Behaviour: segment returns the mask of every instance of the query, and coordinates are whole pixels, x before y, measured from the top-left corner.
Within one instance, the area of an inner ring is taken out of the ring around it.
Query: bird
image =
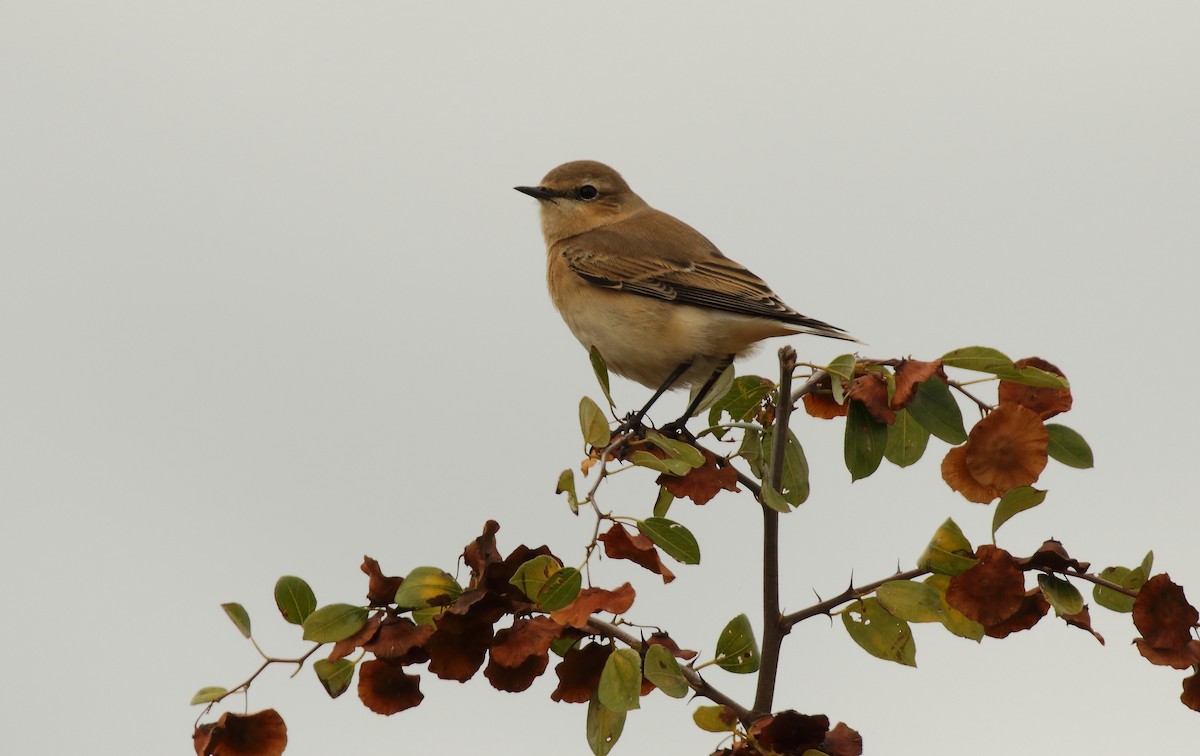
[[[768,337],[808,334],[855,342],[859,341],[840,328],[802,314],[789,306],[758,276],[725,255],[707,238],[685,222],[654,208],[637,195],[616,170],[595,160],[578,160],[554,167],[537,186],[518,186],[513,189],[538,200],[547,257],[547,282],[551,300],[574,336],[588,350],[597,349],[610,371],[657,391],[636,417],[637,423],[665,391],[702,385],[681,421],[686,421],[726,367]]]

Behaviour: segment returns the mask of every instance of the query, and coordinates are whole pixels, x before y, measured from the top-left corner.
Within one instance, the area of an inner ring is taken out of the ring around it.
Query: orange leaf
[[[223,714],[217,722],[199,726],[194,732],[194,745],[197,756],[281,756],[287,744],[286,726],[281,716],[273,708],[249,715]]]
[[[605,555],[615,559],[627,559],[650,571],[662,576],[664,583],[668,583],[674,580],[675,576],[663,563],[653,542],[641,533],[630,534],[620,523],[614,523],[610,530],[598,537],[605,545]]]
[[[965,464],[972,478],[984,485],[1004,491],[1035,482],[1047,463],[1049,435],[1037,414],[1021,405],[1009,404],[1000,406],[975,425],[963,447],[966,451]]]
[[[551,613],[551,617],[561,625],[583,628],[593,613],[604,612],[615,614],[622,614],[630,609],[635,597],[635,591],[629,583],[625,583],[612,591],[595,587],[583,589],[572,603]]]
[[[736,469],[728,465],[722,466],[718,465],[716,454],[703,450],[706,462],[703,466],[690,470],[685,476],[676,476],[662,473],[655,482],[664,487],[676,498],[689,498],[697,505],[707,504],[720,490],[738,491]]]
[[[1200,618],[1196,609],[1187,602],[1182,587],[1172,582],[1167,574],[1159,574],[1149,579],[1140,589],[1133,606],[1133,622],[1150,647],[1157,649],[1176,649],[1186,646],[1191,640],[1191,630]]]
[[[952,577],[946,591],[947,603],[969,618],[987,627],[997,625],[1010,617],[1020,609],[1025,598],[1024,578],[1008,551],[989,545],[979,546],[976,556],[977,563],[962,573]]]
[[[850,399],[856,399],[862,402],[869,413],[876,421],[890,425],[895,421],[895,411],[889,406],[887,392],[887,383],[881,376],[875,373],[866,373],[855,378],[847,395]]]
[[[391,715],[419,705],[424,698],[419,689],[419,677],[405,672],[403,665],[393,660],[381,659],[374,659],[363,662],[359,669],[358,694],[364,705],[371,710],[382,715]]]
[[[918,385],[942,372],[942,364],[940,359],[930,362],[925,362],[913,360],[906,360],[896,367],[894,377],[895,388],[892,399],[891,405],[893,409],[902,409],[910,402]]]
[[[1072,396],[1069,388],[1054,388],[1038,387],[1001,380],[998,389],[998,400],[1000,404],[1018,404],[1027,408],[1039,415],[1044,420],[1071,409],[1072,405]],[[1065,377],[1062,371],[1052,364],[1036,356],[1019,360],[1013,364],[1018,368],[1030,366],[1061,376]]]
[[[973,477],[966,465],[966,455],[967,451],[965,446],[958,446],[950,449],[943,460],[941,467],[942,476],[945,482],[954,490],[958,492],[968,500],[977,503],[988,504],[1003,494],[1003,491],[991,486],[985,486]]]

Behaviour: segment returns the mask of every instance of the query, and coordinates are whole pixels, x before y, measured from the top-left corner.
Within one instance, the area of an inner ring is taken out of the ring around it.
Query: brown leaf
[[[1194,607],[1187,602],[1182,587],[1172,582],[1166,573],[1152,576],[1141,588],[1133,604],[1133,622],[1149,646],[1158,649],[1172,649],[1186,646],[1191,639],[1191,631],[1200,617]]]
[[[1086,606],[1079,612],[1072,615],[1061,615],[1061,618],[1069,625],[1078,627],[1088,632],[1096,638],[1101,645],[1105,645],[1105,639],[1091,625],[1090,613],[1088,607]]]
[[[1039,569],[1045,569],[1057,572],[1061,572],[1069,569],[1081,572],[1086,572],[1090,566],[1090,563],[1079,561],[1070,557],[1060,542],[1053,539],[1044,542],[1033,555],[1027,558],[1016,558],[1016,563],[1022,570]]]
[[[1038,387],[1001,380],[998,389],[998,400],[1000,404],[1018,404],[1031,410],[1044,420],[1071,409],[1072,405],[1072,396],[1069,388],[1052,388]],[[1019,360],[1014,363],[1017,368],[1031,366],[1064,377],[1064,373],[1054,365],[1036,356]]]
[[[685,476],[676,476],[663,473],[655,481],[664,487],[676,498],[689,498],[697,505],[707,504],[720,490],[738,491],[736,469],[728,465],[722,466],[718,464],[716,455],[707,451],[701,451],[706,459],[704,466],[690,470]]]
[[[659,631],[652,634],[646,641],[647,645],[661,645],[668,649],[674,657],[686,660],[690,660],[694,658],[698,655],[696,651],[684,649],[681,649],[667,633],[663,631]]]
[[[627,611],[631,606],[635,597],[635,591],[629,583],[625,583],[612,591],[596,587],[583,589],[572,603],[551,613],[551,617],[561,625],[567,625],[578,628],[584,628],[593,613],[606,612],[619,615]]]
[[[503,666],[514,667],[523,663],[531,656],[546,656],[552,643],[562,634],[563,628],[547,616],[541,615],[529,619],[519,618],[514,621],[511,627],[498,631],[493,641],[490,652],[492,660]]]
[[[987,627],[1001,623],[1020,609],[1025,596],[1024,580],[1023,575],[1008,552],[990,545],[982,545],[976,552],[977,563],[962,573],[951,578],[946,591],[947,603],[969,618]]]
[[[838,723],[828,734],[820,750],[829,756],[862,756],[863,750],[862,736],[856,731],[842,723]]]
[[[194,746],[197,756],[281,756],[287,744],[287,729],[282,717],[272,708],[249,715],[239,715],[226,712],[216,722],[200,726],[194,732]]]
[[[803,403],[806,411],[810,416],[820,419],[832,419],[846,416],[848,411],[848,405],[844,403],[838,404],[832,395],[826,391],[817,390],[803,395]]]
[[[368,605],[376,607],[386,606],[395,602],[395,596],[398,589],[403,582],[403,578],[396,576],[384,576],[377,560],[365,555],[360,570],[369,577],[367,597]]]
[[[674,580],[675,576],[663,563],[653,542],[640,532],[631,534],[619,523],[614,523],[611,529],[598,537],[605,545],[605,556],[616,559],[627,559],[650,571],[662,576],[664,583],[668,583]]]
[[[442,679],[450,679],[462,682],[470,679],[482,665],[493,636],[492,622],[468,614],[460,615],[446,612],[435,620],[435,630],[425,645],[430,658],[428,669]]]
[[[1155,665],[1167,666],[1182,670],[1200,663],[1200,641],[1192,640],[1183,646],[1171,648],[1155,648],[1150,646],[1144,638],[1135,638],[1134,642],[1142,656]]]
[[[406,617],[390,618],[383,623],[375,637],[368,643],[363,646],[364,650],[378,657],[395,661],[402,664],[413,664],[428,661],[429,655],[425,646],[435,631],[435,626],[427,623],[418,624]]]
[[[371,710],[382,715],[391,715],[419,705],[424,698],[419,689],[420,677],[405,672],[404,665],[390,659],[375,659],[362,662],[359,669],[358,694],[364,705]]]
[[[1196,711],[1200,711],[1200,673],[1195,673],[1184,679],[1183,684],[1183,691],[1180,697],[1182,702],[1189,708]]]
[[[972,477],[981,484],[1004,491],[1035,482],[1047,463],[1049,435],[1038,415],[1019,404],[1000,405],[972,428],[965,446],[966,451],[965,464]]]
[[[599,683],[600,677],[606,662],[613,649],[611,644],[592,643],[585,646],[570,649],[555,669],[560,682],[551,695],[552,700],[570,703],[584,703],[590,700]]]
[[[1016,611],[1004,620],[995,624],[985,626],[985,632],[988,637],[1000,639],[1016,632],[1027,630],[1033,627],[1048,613],[1050,606],[1039,588],[1034,588],[1026,593]]]
[[[855,378],[847,394],[848,398],[857,400],[863,403],[869,414],[877,421],[889,425],[895,421],[895,412],[889,405],[886,379],[876,373],[866,373]]]
[[[501,560],[494,535],[500,530],[500,525],[492,520],[488,520],[485,524],[482,534],[465,547],[463,554],[464,563],[469,567],[473,575],[477,576],[483,573],[486,567],[492,563]]]
[[[819,748],[824,741],[829,730],[829,719],[824,715],[805,715],[793,710],[786,710],[756,720],[749,730],[760,744],[773,753],[783,756],[799,756],[809,749]]]
[[[898,410],[907,406],[911,400],[919,384],[934,377],[942,375],[942,364],[940,359],[930,362],[924,362],[910,359],[904,361],[895,369],[894,378],[895,387],[891,403],[892,408]]]
[[[384,614],[379,612],[369,618],[362,628],[356,634],[333,644],[330,653],[327,658],[330,662],[346,657],[357,648],[366,644],[374,638],[380,627]]]
[[[941,467],[942,476],[945,482],[954,490],[958,492],[968,500],[976,503],[987,504],[1001,496],[1005,492],[992,486],[985,486],[972,476],[966,465],[966,446],[958,446],[950,449],[943,460]]]

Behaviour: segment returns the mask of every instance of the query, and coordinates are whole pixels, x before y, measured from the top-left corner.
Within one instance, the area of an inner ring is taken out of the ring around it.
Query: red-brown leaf
[[[382,607],[394,603],[397,590],[403,582],[403,578],[396,576],[384,576],[377,560],[365,555],[360,570],[369,577],[367,599],[370,606]]]
[[[590,700],[593,693],[598,687],[600,677],[606,662],[613,649],[611,644],[590,643],[586,646],[573,648],[568,651],[563,659],[554,669],[560,682],[551,695],[552,700],[570,703],[584,703]]]
[[[862,756],[863,750],[862,736],[856,731],[842,723],[838,723],[828,734],[820,750],[829,756]]]
[[[470,679],[482,665],[493,636],[492,623],[474,616],[445,613],[435,620],[436,628],[425,645],[430,658],[428,669],[442,679],[450,679],[462,682]]]
[[[391,715],[419,705],[424,698],[419,689],[420,677],[406,673],[403,665],[393,660],[382,659],[364,661],[359,667],[358,695],[366,707],[375,712],[384,715]]]
[[[987,627],[999,624],[1021,609],[1025,594],[1023,575],[1008,552],[990,545],[982,545],[977,551],[977,563],[962,573],[951,578],[946,593],[946,601],[954,608],[969,618]]]
[[[635,591],[629,583],[625,583],[612,591],[596,587],[583,589],[577,598],[569,605],[551,613],[552,618],[559,624],[580,628],[584,628],[593,613],[604,612],[621,615],[630,608],[635,598]]]
[[[829,730],[829,719],[824,715],[805,715],[793,710],[786,710],[756,720],[751,728],[751,732],[760,744],[773,753],[789,756],[799,756],[807,750],[819,748],[824,741]]]
[[[194,732],[194,746],[197,756],[281,756],[287,744],[287,728],[282,718],[273,708],[248,715],[240,715],[227,712],[220,717],[217,722],[199,726]]]
[[[1200,641],[1192,640],[1183,646],[1171,648],[1155,648],[1150,646],[1144,638],[1135,638],[1134,642],[1140,653],[1153,664],[1182,670],[1200,664]]]
[[[887,384],[884,378],[876,373],[866,373],[855,378],[847,395],[851,399],[861,401],[868,412],[876,421],[889,425],[895,421],[895,412],[889,405]]]
[[[642,533],[630,533],[619,523],[615,523],[607,532],[598,537],[605,545],[605,555],[611,558],[630,560],[648,570],[662,576],[664,583],[672,582],[675,577],[662,561],[654,543]]]
[[[1158,649],[1180,648],[1192,641],[1191,632],[1200,617],[1194,607],[1187,602],[1182,587],[1172,582],[1167,574],[1160,574],[1151,578],[1143,585],[1134,601],[1133,610],[1133,622],[1150,647]]]
[[[895,387],[891,403],[892,408],[897,410],[906,407],[911,400],[919,384],[942,373],[942,364],[940,359],[930,362],[925,362],[914,360],[906,360],[896,367],[894,377]]]
[[[1000,404],[1018,404],[1027,408],[1036,413],[1044,420],[1071,409],[1072,405],[1072,396],[1069,388],[1054,388],[1038,387],[1001,380],[998,389],[998,400]],[[1036,356],[1019,360],[1014,363],[1017,368],[1031,366],[1061,376],[1065,377],[1062,371],[1052,364]]]
[[[697,505],[707,504],[720,490],[738,491],[736,469],[728,465],[722,466],[718,464],[716,455],[704,450],[705,462],[703,466],[690,470],[685,476],[676,476],[665,473],[661,474],[655,482],[663,486],[676,498],[689,498]]]
[[[422,663],[430,658],[425,646],[435,631],[435,627],[427,623],[417,624],[407,617],[387,619],[381,626],[378,633],[371,641],[363,646],[364,650],[378,657],[393,660],[403,664]]]

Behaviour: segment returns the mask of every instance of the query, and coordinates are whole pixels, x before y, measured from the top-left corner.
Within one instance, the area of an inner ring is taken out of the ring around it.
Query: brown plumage
[[[516,187],[540,201],[543,233],[547,247],[547,280],[552,300],[576,338],[588,349],[595,345],[612,371],[656,389],[684,362],[691,366],[671,388],[704,382],[721,363],[752,350],[758,341],[769,337],[805,333],[853,341],[857,340],[840,329],[803,315],[784,303],[757,275],[722,254],[707,238],[685,223],[644,203],[614,169],[595,161],[576,161],[554,168],[537,187]]]

